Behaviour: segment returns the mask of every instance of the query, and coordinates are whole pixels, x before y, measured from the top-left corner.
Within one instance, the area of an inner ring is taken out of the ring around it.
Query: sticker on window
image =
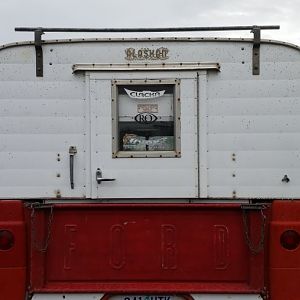
[[[143,91],[137,91],[131,90],[124,88],[124,89],[129,97],[131,98],[138,99],[149,99],[158,98],[164,95],[165,91],[166,90],[156,91],[145,90]]]
[[[158,104],[138,104],[137,107],[137,112],[140,113],[158,113]]]

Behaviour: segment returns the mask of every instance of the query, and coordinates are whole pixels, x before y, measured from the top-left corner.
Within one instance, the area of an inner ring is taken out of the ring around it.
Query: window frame
[[[176,158],[181,157],[181,112],[180,83],[180,79],[137,79],[135,80],[113,80],[111,86],[112,84],[112,97],[111,101],[112,123],[112,158]],[[118,86],[121,85],[167,85],[174,85],[173,101],[174,123],[174,143],[175,149],[172,151],[123,151],[119,150],[119,131],[118,125],[119,121],[118,98]]]

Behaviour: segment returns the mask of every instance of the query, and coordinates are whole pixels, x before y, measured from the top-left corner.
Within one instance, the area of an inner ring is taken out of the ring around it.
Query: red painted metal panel
[[[295,200],[291,201],[286,200],[284,201],[274,201],[272,208],[272,220],[270,228],[270,254],[269,258],[270,272],[270,284],[271,300],[298,300],[299,298],[300,259],[300,246],[294,250],[287,250],[282,247],[280,243],[280,235],[286,230],[294,230],[300,233],[300,201]]]
[[[26,274],[26,242],[25,225],[23,209],[23,205],[21,201],[10,201],[0,200],[0,230],[8,230],[14,235],[14,243],[11,249],[5,250],[0,250],[0,299],[20,300],[25,298]]]
[[[33,291],[92,291],[115,292],[252,292],[259,292],[264,287],[263,276],[264,254],[252,255],[245,242],[241,209],[239,205],[163,204],[156,205],[150,204],[100,204],[90,205],[55,205],[53,209],[53,221],[51,225],[51,234],[47,251],[39,251],[38,246],[44,245],[49,229],[50,208],[35,210],[35,238],[32,243],[32,263],[31,278]],[[250,238],[254,241],[259,240],[261,224],[260,213],[256,211],[251,211],[249,221]]]

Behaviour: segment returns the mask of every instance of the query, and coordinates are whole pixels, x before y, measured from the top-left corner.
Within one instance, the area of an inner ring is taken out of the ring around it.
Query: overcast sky
[[[33,40],[33,33],[14,33],[14,28],[20,26],[45,27],[92,27],[97,28],[120,27],[169,27],[202,26],[245,25],[281,25],[281,30],[264,31],[261,37],[285,41],[300,45],[300,0],[253,0],[247,1],[237,0],[132,0],[5,0],[0,0],[0,44],[23,40]],[[47,34],[42,37],[46,39],[71,37],[71,34]],[[226,35],[236,37],[243,36],[253,37],[249,32],[232,32]],[[215,36],[222,36],[219,32],[209,34]],[[89,35],[82,33],[76,36],[84,37]],[[204,32],[199,32],[197,36],[203,36]],[[98,34],[96,36],[108,36],[108,34]]]

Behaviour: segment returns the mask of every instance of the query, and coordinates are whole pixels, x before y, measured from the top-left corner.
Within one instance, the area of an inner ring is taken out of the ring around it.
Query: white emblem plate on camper
[[[165,91],[166,90],[158,91],[135,91],[124,88],[124,89],[129,97],[131,98],[138,99],[151,99],[160,97],[164,95]]]
[[[167,55],[169,51],[170,50],[164,47],[161,47],[156,49],[144,48],[137,49],[133,48],[129,48],[125,49],[125,55],[126,53],[125,59],[130,61],[139,60],[167,60],[169,57]]]

